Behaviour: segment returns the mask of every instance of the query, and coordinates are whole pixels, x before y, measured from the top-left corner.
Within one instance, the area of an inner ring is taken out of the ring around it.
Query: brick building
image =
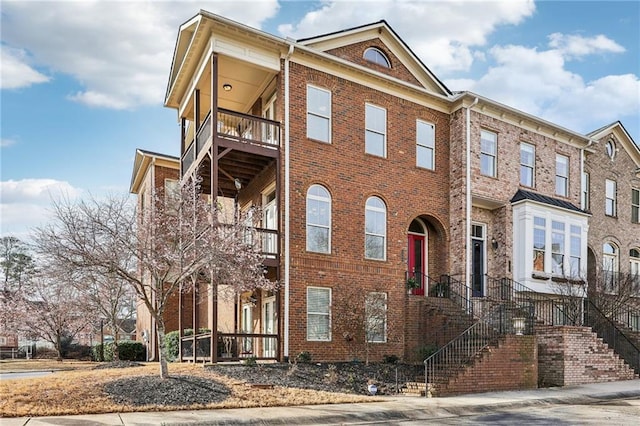
[[[581,201],[584,157],[599,148],[598,136],[580,134],[470,92],[451,93],[384,21],[302,40],[283,39],[204,11],[180,26],[164,106],[175,109],[181,125],[181,159],[170,168],[174,176],[203,178],[202,191],[219,205],[245,212],[258,205],[262,214],[254,235],[265,257],[265,274],[281,284],[276,293],[258,290],[237,295],[231,309],[222,309],[211,296],[192,309],[181,303],[177,313],[183,324],[210,329],[210,335],[182,338],[194,342],[208,339],[210,350],[203,358],[214,361],[250,356],[283,360],[307,352],[314,360],[344,361],[365,356],[376,361],[393,354],[407,361],[422,361],[421,349],[436,341],[440,347],[474,323],[490,320],[480,316],[500,311],[501,321],[514,319],[525,310],[516,294],[526,294],[530,321],[546,308],[556,309],[557,283],[586,282],[590,215]],[[535,386],[537,350],[522,350],[536,341],[508,338],[508,353],[528,353],[512,363],[523,371],[510,387]],[[136,159],[134,179],[140,186],[144,167]],[[545,295],[532,303],[531,293]],[[440,325],[449,330],[439,335]]]

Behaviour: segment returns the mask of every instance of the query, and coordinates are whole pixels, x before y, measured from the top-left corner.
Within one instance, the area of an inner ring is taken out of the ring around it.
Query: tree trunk
[[[160,377],[164,379],[169,376],[168,371],[167,356],[166,352],[165,337],[165,326],[163,321],[157,319],[156,323],[156,327],[158,343],[158,350],[160,369]]]
[[[55,347],[57,352],[57,361],[62,361],[62,348],[61,346],[62,342],[61,338],[60,333],[57,333],[56,336],[56,343]]]

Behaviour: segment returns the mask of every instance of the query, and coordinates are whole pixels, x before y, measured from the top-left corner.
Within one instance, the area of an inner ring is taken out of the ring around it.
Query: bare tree
[[[69,284],[68,272],[61,267],[49,265],[42,268],[40,272],[24,286],[18,302],[20,307],[17,324],[18,330],[24,335],[34,339],[40,338],[51,343],[57,352],[57,359],[62,362],[64,345],[72,341],[77,333],[95,321],[96,312],[86,298],[84,294]]]
[[[369,363],[372,345],[387,342],[388,337],[387,304],[387,294],[383,292],[370,292],[365,294],[359,289],[352,286],[343,286],[335,290],[333,305],[340,311],[334,311],[333,322],[336,331],[344,340],[349,349],[351,358],[356,359],[361,355],[367,364]]]
[[[218,220],[220,212],[217,205],[209,203],[206,196],[201,195],[197,183],[191,180],[182,183],[178,194],[165,194],[163,190],[152,190],[145,210],[136,215],[127,198],[113,196],[101,201],[93,199],[73,204],[66,200],[53,202],[55,223],[37,230],[36,239],[40,251],[48,253],[67,265],[89,271],[94,275],[116,276],[130,284],[155,321],[159,349],[160,377],[168,377],[164,316],[170,297],[182,289],[186,291],[197,282],[204,280],[214,285],[223,284],[239,292],[257,288],[273,288],[274,284],[264,277],[262,266],[263,258],[255,244],[260,239],[245,239],[246,227],[241,221],[225,225]]]

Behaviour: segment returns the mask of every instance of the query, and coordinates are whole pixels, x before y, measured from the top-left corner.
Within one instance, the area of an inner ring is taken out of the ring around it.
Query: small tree
[[[246,229],[240,220],[226,225],[218,219],[220,212],[217,205],[208,203],[207,197],[200,194],[198,182],[189,180],[181,183],[179,193],[165,194],[163,190],[150,190],[148,206],[136,215],[127,198],[110,197],[102,201],[93,199],[73,205],[66,200],[54,202],[54,223],[37,231],[36,239],[40,251],[50,253],[61,262],[74,268],[80,268],[94,275],[115,276],[129,283],[154,320],[159,349],[160,377],[168,377],[164,316],[169,298],[180,290],[188,290],[201,279],[216,285],[222,283],[238,292],[256,288],[273,288],[274,284],[264,277],[261,256],[254,244],[247,243],[245,236]]]
[[[387,294],[383,292],[375,292],[363,293],[361,289],[350,286],[341,286],[335,290],[334,300],[332,304],[334,308],[333,322],[336,332],[344,339],[353,360],[362,355],[367,365],[369,363],[372,345],[387,342],[389,334],[387,316]]]
[[[68,278],[68,272],[59,267],[50,265],[42,268],[40,273],[35,276],[24,286],[18,302],[20,309],[17,318],[17,326],[19,331],[33,339],[38,338],[48,341],[53,345],[57,353],[57,360],[62,361],[65,347],[72,342],[77,333],[93,323],[96,317],[96,312],[83,293],[79,291],[70,284]]]

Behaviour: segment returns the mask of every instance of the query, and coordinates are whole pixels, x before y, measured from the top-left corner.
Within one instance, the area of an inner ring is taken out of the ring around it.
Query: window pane
[[[545,250],[545,230],[543,229],[534,229],[534,249]]]
[[[417,166],[429,169],[433,169],[433,149],[421,146],[417,146]]]
[[[375,155],[383,157],[385,156],[385,144],[384,135],[367,130],[365,140],[365,147],[366,153]]]
[[[496,145],[497,135],[493,133],[486,131],[481,131],[481,152],[493,155],[495,156],[496,150]]]
[[[307,95],[308,111],[321,116],[325,117],[329,117],[330,113],[330,92],[309,86],[308,85]]]
[[[484,175],[491,176],[495,176],[495,168],[494,164],[495,158],[484,154],[482,154],[481,157],[481,173]]]
[[[521,163],[524,165],[533,166],[534,164],[535,154],[535,150],[533,146],[526,144],[521,144]]]
[[[310,251],[324,253],[329,253],[329,229],[309,225],[307,228],[307,250]]]
[[[632,189],[632,204],[639,205],[640,205],[640,190],[634,189]]]
[[[309,314],[307,320],[307,340],[321,340],[325,341],[329,340],[329,315],[319,315]]]
[[[521,166],[520,173],[520,183],[525,186],[533,187],[533,169],[525,166]]]
[[[419,121],[417,123],[417,143],[423,146],[434,147],[435,134],[434,131],[434,125]]]
[[[308,123],[307,121],[307,137],[311,139],[327,142],[329,141],[329,132],[330,122],[328,118],[319,117],[311,114],[307,116]]]
[[[384,109],[380,108],[370,105],[366,105],[366,127],[368,130],[372,130],[379,133],[386,133],[386,112]]]
[[[366,235],[365,244],[365,257],[371,259],[384,259],[384,238],[380,236]]]

